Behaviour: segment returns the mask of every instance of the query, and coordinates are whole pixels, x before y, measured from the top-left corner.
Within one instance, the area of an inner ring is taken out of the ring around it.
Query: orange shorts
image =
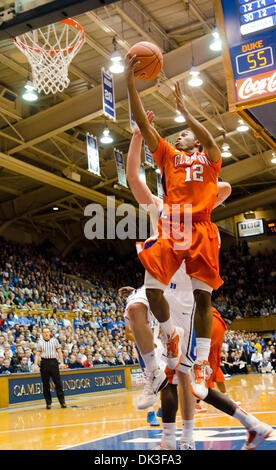
[[[179,268],[184,258],[186,265],[186,271],[189,276],[198,279],[207,284],[216,290],[224,283],[219,274],[219,259],[220,239],[218,227],[209,220],[206,220],[192,223],[192,233],[190,246],[187,250],[179,249],[184,243],[170,236],[170,238],[162,236],[162,219],[159,219],[158,234],[153,236],[143,243],[137,243],[137,250],[139,258],[145,269],[148,272],[156,279],[165,285],[168,285],[171,278]],[[179,227],[183,232],[183,224]],[[170,224],[170,235],[172,230]]]
[[[215,382],[221,382],[225,381],[223,374],[220,367],[221,361],[221,351],[222,345],[224,341],[224,337],[226,328],[226,326],[222,319],[217,317],[215,313],[213,316],[213,324],[212,329],[211,344],[209,356],[209,362],[212,369],[212,374],[207,382],[209,388],[214,388]]]

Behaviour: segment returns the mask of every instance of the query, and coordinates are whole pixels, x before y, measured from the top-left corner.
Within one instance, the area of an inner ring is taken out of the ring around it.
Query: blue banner
[[[104,114],[115,121],[116,121],[115,103],[114,84],[113,76],[105,72],[104,68],[102,68],[102,86],[103,106],[103,110]]]
[[[115,149],[114,148],[114,153],[116,164],[117,169],[118,179],[119,184],[125,187],[129,187],[127,185],[126,177],[125,166],[123,156],[123,154],[119,151]]]
[[[91,135],[87,134],[87,146],[88,166],[88,170],[98,175],[100,175],[99,156],[98,146],[97,143],[97,139]]]
[[[90,371],[79,371],[74,373],[70,372],[61,372],[61,380],[65,396],[75,395],[112,390],[121,389],[125,388],[125,377],[123,369],[115,370],[110,369],[106,370],[100,369],[88,370]],[[43,388],[41,378],[40,376],[30,377],[26,375],[21,377],[9,377],[9,404],[39,400],[43,399]],[[52,397],[56,397],[56,391],[53,382],[50,384]]]
[[[161,176],[158,172],[157,174],[157,193],[159,198],[163,200],[163,190],[161,180]]]
[[[145,163],[153,168],[154,168],[154,158],[148,147],[148,146],[144,140],[144,149],[145,159]]]

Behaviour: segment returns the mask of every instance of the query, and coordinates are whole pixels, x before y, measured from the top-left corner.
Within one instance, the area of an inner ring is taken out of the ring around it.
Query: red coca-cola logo
[[[276,93],[276,71],[272,71],[262,74],[260,74],[254,77],[249,77],[241,80],[237,80],[236,84],[237,88],[238,100],[246,100],[261,96],[267,94]]]

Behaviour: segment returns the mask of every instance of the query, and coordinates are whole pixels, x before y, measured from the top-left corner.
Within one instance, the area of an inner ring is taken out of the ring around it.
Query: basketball
[[[158,76],[162,68],[163,64],[163,56],[159,48],[155,44],[145,41],[137,43],[128,51],[130,56],[136,55],[137,59],[140,63],[134,72],[135,77],[140,80],[149,80],[153,79]]]

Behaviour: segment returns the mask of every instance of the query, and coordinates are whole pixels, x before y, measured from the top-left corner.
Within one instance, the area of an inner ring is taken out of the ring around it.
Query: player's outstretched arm
[[[188,125],[193,132],[200,143],[204,148],[206,154],[210,160],[216,162],[220,160],[221,156],[220,151],[216,144],[215,140],[208,130],[196,119],[191,115],[186,106],[180,85],[178,81],[175,83],[175,87],[173,91],[176,103],[176,107],[185,118]]]
[[[138,203],[142,205],[150,205],[155,203],[152,193],[147,185],[140,177],[141,152],[143,137],[139,128],[136,124],[133,130],[133,135],[131,140],[127,158],[126,173],[127,180],[133,195]],[[147,111],[146,115],[148,120],[151,125],[155,117],[153,111]]]
[[[156,151],[158,147],[159,143],[160,137],[158,133],[154,127],[150,124],[145,111],[144,108],[134,84],[134,70],[139,63],[137,60],[135,55],[131,56],[127,55],[125,60],[126,68],[125,77],[128,90],[129,97],[131,109],[135,120],[140,130],[142,135],[146,142],[149,148],[152,153]]]
[[[218,207],[219,206],[231,195],[232,189],[230,184],[226,182],[219,182],[217,183],[218,187],[218,195],[217,200],[214,206],[214,208]]]

